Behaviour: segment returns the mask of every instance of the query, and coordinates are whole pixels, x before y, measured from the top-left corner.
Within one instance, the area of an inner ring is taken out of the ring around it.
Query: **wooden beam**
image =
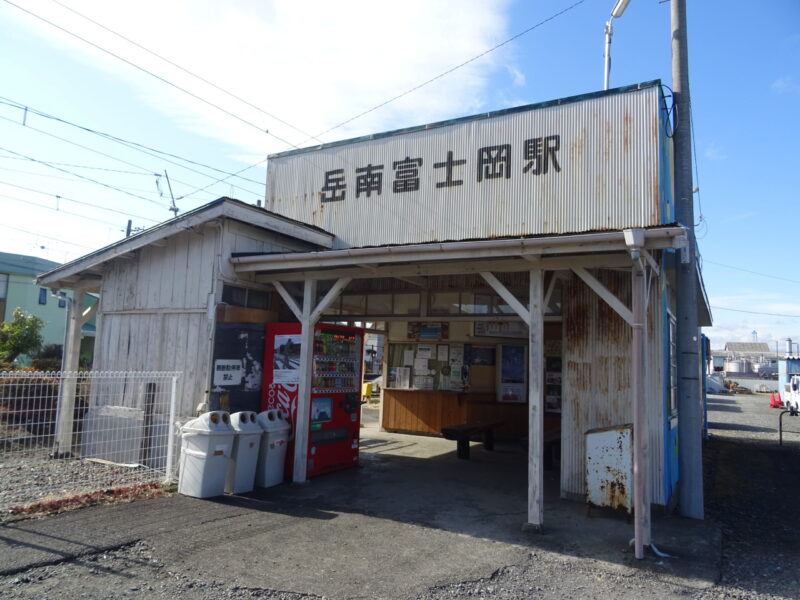
[[[543,305],[545,313],[548,311],[552,295],[558,278],[555,272],[553,272],[543,300]]]
[[[305,482],[307,478],[307,469],[310,413],[310,400],[313,370],[312,365],[313,357],[314,323],[311,319],[316,297],[317,281],[307,280],[304,282],[303,305],[301,316],[301,354],[296,417],[294,425],[294,448],[293,481],[297,483]]]
[[[629,324],[633,326],[634,322],[632,311],[626,307],[623,303],[598,280],[582,267],[574,267],[571,269],[621,317]]]
[[[530,309],[529,313],[528,384],[529,407],[528,416],[528,514],[526,528],[541,531],[543,527],[543,505],[544,483],[543,479],[544,461],[543,417],[544,407],[544,358],[543,353],[544,337],[543,273],[540,269],[530,270],[529,295]]]
[[[490,272],[481,272],[480,274],[483,278],[495,291],[519,316],[525,323],[530,322],[530,313],[518,299]]]
[[[302,281],[306,279],[325,280],[332,280],[344,277],[350,277],[354,279],[391,278],[397,279],[443,275],[465,275],[478,274],[483,271],[494,272],[519,272],[528,271],[531,267],[530,263],[522,259],[516,259],[480,261],[462,261],[377,267],[367,270],[355,266],[344,268],[325,270],[306,270],[276,273],[260,273],[255,280],[262,283],[270,283],[275,281],[292,282]],[[579,256],[543,258],[538,265],[542,270],[567,270],[574,267],[595,268],[630,268],[630,256],[625,252],[612,254],[588,255]]]
[[[85,309],[81,314],[80,321],[80,326],[81,328],[97,313],[99,305],[99,300],[93,304]]]
[[[646,259],[651,268],[657,276],[660,276],[660,268],[657,262],[652,255],[647,249],[642,248],[638,250],[642,256]]]
[[[295,300],[280,281],[273,281],[271,282],[281,297],[296,317],[298,321],[302,321],[302,311]]]
[[[634,504],[634,543],[636,559],[644,558],[644,547],[650,545],[650,514],[648,464],[648,444],[649,430],[645,397],[645,348],[646,311],[645,307],[646,285],[645,279],[646,275],[640,265],[635,263],[632,272],[632,305],[633,309],[632,362],[632,390],[634,433],[633,476],[634,480],[633,500]]]
[[[352,279],[347,277],[337,280],[313,311],[311,315],[311,319],[312,323],[316,323],[320,318],[322,314],[339,296],[342,290],[349,284]]]

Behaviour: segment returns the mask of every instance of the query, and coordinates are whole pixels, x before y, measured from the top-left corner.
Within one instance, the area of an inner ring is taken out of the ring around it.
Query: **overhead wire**
[[[114,223],[86,215],[48,206],[6,194],[0,193],[0,197],[2,197],[14,201],[16,201],[35,206],[48,210],[59,212],[59,213],[73,216],[89,220],[114,227],[119,227],[119,223]]]
[[[126,191],[116,186],[99,181],[50,164],[46,162],[14,151],[4,147],[0,146],[0,150],[25,158],[33,162],[44,165],[50,168],[73,175],[79,178],[126,195],[152,203],[158,206],[162,206],[162,204],[156,201],[134,193]]]
[[[57,29],[178,90],[230,116],[275,138],[293,148],[299,147],[252,122],[215,104],[111,51],[9,0],[3,0],[8,4]],[[338,124],[315,136],[310,136],[300,144],[317,139],[330,132],[418,90],[504,46],[584,3],[585,0],[578,1],[556,13],[473,57],[445,71],[440,74]],[[217,89],[222,89],[211,82],[191,72],[82,14],[54,0],[57,4],[147,52]],[[252,104],[252,106],[265,114],[306,135],[303,131]],[[132,143],[85,128],[84,129],[127,145]],[[221,182],[238,175],[254,165],[233,174],[229,174],[215,183]],[[208,188],[211,184],[178,197],[183,198]],[[247,101],[231,94],[232,97],[249,105]],[[145,146],[133,143],[141,148]],[[210,168],[207,164],[202,166]],[[181,156],[178,160],[184,160]]]
[[[264,163],[269,159],[266,158],[237,172],[217,180],[213,181],[205,186],[196,189],[192,191],[180,196],[176,198],[176,201],[184,199],[197,193],[204,191],[213,186],[224,182],[228,179],[245,170],[248,170]]]
[[[328,133],[377,110],[428,85],[467,65],[472,63],[536,29],[570,11],[585,2],[585,0],[578,0],[578,1],[556,13],[486,50],[459,64],[454,66],[443,72],[417,85],[346,120],[341,122],[311,138],[307,139],[300,143],[301,145],[306,143],[312,139],[316,139]]]
[[[54,179],[62,181],[75,182],[81,181],[73,177],[55,175],[44,173],[40,173],[33,171],[29,171],[2,166],[0,166],[0,171],[29,175],[41,178]],[[139,188],[134,188],[120,185],[119,188],[124,190],[138,192],[147,193],[151,191]],[[49,162],[48,160],[48,164],[55,164]]]
[[[160,173],[155,173],[140,171],[133,171],[117,169],[113,169],[95,166],[74,164],[75,163],[68,163],[49,161],[51,164],[68,167],[112,172],[120,174],[124,174],[146,176],[160,176]],[[4,156],[0,155],[0,159],[17,160],[27,160],[22,158],[13,156]]]
[[[8,98],[0,96],[0,103],[19,109],[43,118],[55,121],[120,144],[128,148],[133,149],[208,178],[215,177],[164,157],[169,157],[193,165],[205,168],[221,174],[234,175],[230,172],[174,154],[104,132],[87,127],[79,124],[41,111]],[[21,126],[29,128],[63,140],[63,138],[56,136],[6,117],[0,117],[1,119],[9,121]],[[262,181],[254,180],[240,175],[235,175],[240,179],[262,186],[266,184]],[[235,184],[235,188],[255,194],[257,193]],[[252,164],[242,171],[253,168]]]
[[[151,55],[213,88],[282,124],[311,139],[315,139],[321,142],[318,138],[281,118],[272,113],[216,84],[176,63],[95,20],[79,12],[73,8],[57,0],[51,0],[51,2],[69,11],[83,19],[89,22]]]
[[[712,309],[717,310],[723,310],[741,313],[751,314],[765,316],[769,316],[791,318],[800,318],[800,314],[795,314],[775,313],[755,311],[716,306],[711,306]]]
[[[738,267],[717,262],[706,259],[704,262],[727,268],[744,272],[751,274],[773,279],[787,282],[800,284],[800,280],[793,279],[764,273]]]
[[[39,237],[47,239],[77,247],[92,250],[95,248],[78,244],[64,240],[45,235],[38,232],[34,232],[11,226],[4,223],[0,223],[0,227],[2,227]]]
[[[109,55],[179,91],[241,122],[294,148],[298,146],[271,132],[267,129],[224,108],[204,98],[133,62],[49,20],[9,0],[2,1],[57,29],[87,44],[104,53]]]
[[[0,181],[0,185],[8,186],[53,198],[67,201],[86,206],[119,214],[128,217],[133,217],[154,223],[158,223],[158,220],[133,214],[129,212],[125,212],[100,205],[78,200],[59,194],[55,194],[16,184]]]

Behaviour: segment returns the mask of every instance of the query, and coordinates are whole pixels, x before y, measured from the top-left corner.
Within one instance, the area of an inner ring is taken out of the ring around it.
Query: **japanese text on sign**
[[[430,163],[421,157],[406,157],[391,163],[391,170],[383,164],[370,164],[354,167],[355,183],[355,198],[380,196],[384,189],[384,174],[391,182],[390,190],[395,193],[419,192],[421,183],[420,173],[426,165],[433,168],[436,189],[461,186],[469,175],[468,158],[457,157],[452,150],[448,150],[443,160]],[[474,175],[478,184],[496,179],[511,179],[515,172],[524,176],[538,176],[561,171],[558,155],[561,146],[560,135],[548,135],[524,140],[521,152],[515,157],[511,143],[481,147],[476,151]],[[340,168],[324,171],[324,180],[319,193],[322,202],[335,202],[344,200],[348,191],[345,170]]]

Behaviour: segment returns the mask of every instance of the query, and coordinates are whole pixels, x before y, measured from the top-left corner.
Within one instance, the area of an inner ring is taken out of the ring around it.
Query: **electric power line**
[[[758,315],[765,316],[770,316],[792,318],[800,318],[800,314],[792,314],[772,313],[729,308],[725,307],[715,306],[711,306],[712,309],[717,310],[723,310],[742,313]]]
[[[181,200],[186,198],[196,193],[204,191],[210,187],[220,183],[224,182],[231,177],[236,175],[241,172],[265,163],[267,160],[266,158],[261,161],[245,168],[235,173],[214,181],[200,188],[198,188],[186,194],[180,196],[175,200]]]
[[[321,142],[318,138],[252,103],[234,94],[228,90],[216,84],[172,61],[127,37],[89,17],[77,11],[71,7],[57,0],[50,0],[54,3],[121,39],[127,42],[170,65],[232,98],[285,125],[311,139],[316,139]]]
[[[14,151],[4,147],[0,147],[0,150],[19,156],[36,163],[44,165],[50,168],[70,174],[85,180],[124,194],[136,198],[161,206],[159,202],[131,192],[126,191],[118,187],[90,178],[50,164],[46,162]]]
[[[800,280],[797,280],[768,274],[733,266],[720,263],[706,259],[704,259],[704,263],[714,264],[714,265],[744,272],[751,274],[773,279],[784,281],[792,283],[796,283],[800,284]]]
[[[158,223],[158,220],[146,217],[140,216],[99,205],[83,201],[76,200],[67,196],[59,195],[16,184],[0,181],[0,185],[8,186],[39,194],[56,199],[65,200],[78,204],[83,205],[102,210],[119,214],[129,218],[134,217],[141,220],[149,221],[153,223]]]
[[[93,221],[114,227],[118,227],[119,224],[76,213],[58,208],[48,206],[13,196],[0,193],[0,197],[24,203],[48,210],[50,210],[69,215]]]
[[[85,169],[96,170],[121,174],[137,175],[144,176],[153,176],[160,177],[160,174],[148,172],[113,169],[95,166],[74,164],[75,163],[68,163],[49,161],[51,164],[60,166]],[[4,156],[0,155],[0,159],[16,160],[18,161],[27,159],[13,156]],[[10,119],[4,119],[14,122]],[[33,130],[40,131],[37,128]]]
[[[48,239],[73,246],[90,250],[93,250],[94,248],[59,239],[44,235],[38,232],[33,232],[19,228],[15,227],[2,223],[0,223],[0,227],[11,229],[17,231],[46,239]]]
[[[585,2],[585,0],[578,0],[578,1],[545,19],[484,51],[461,63],[401,93],[326,130],[301,142],[301,145],[306,143],[312,139],[316,139],[328,133],[387,105],[426,86],[475,61],[487,55],[534,30],[566,13]]]
[[[128,148],[159,159],[205,177],[213,178],[214,176],[192,168],[164,157],[171,157],[189,164],[199,166],[226,175],[234,175],[227,171],[177,155],[122,138],[81,125],[53,115],[48,114],[13,100],[0,96],[0,104],[4,104],[53,121],[79,129],[86,132],[120,144]],[[6,117],[0,118],[18,125],[78,146],[91,151],[91,149],[66,139]],[[235,175],[240,179],[263,186],[265,182],[259,182],[240,175]],[[260,194],[246,188],[233,184],[238,189],[261,196]],[[145,168],[119,159],[115,159],[126,164],[144,169]],[[193,187],[193,185],[174,179],[174,181]],[[100,154],[112,158],[114,158],[101,152],[95,151]],[[239,172],[252,168],[256,165],[252,165]]]
[[[144,73],[170,86],[205,104],[222,112],[233,118],[294,148],[298,147],[290,142],[270,132],[266,129],[210,101],[203,98],[172,82],[101,46],[92,42],[65,28],[15,3],[8,0],[3,0],[8,4],[53,27],[91,46],[100,51],[107,54]]]
[[[0,171],[4,171],[8,172],[34,176],[38,178],[56,179],[56,180],[72,182],[77,182],[81,181],[72,177],[40,173],[33,171],[29,171],[0,166]],[[136,192],[148,193],[151,191],[139,188],[133,188],[125,186],[117,186],[121,189]],[[53,165],[54,163],[47,161],[49,165]]]

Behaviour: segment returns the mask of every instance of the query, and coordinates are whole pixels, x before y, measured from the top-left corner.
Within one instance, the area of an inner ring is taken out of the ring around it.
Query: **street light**
[[[611,39],[613,34],[612,19],[621,17],[631,0],[618,0],[612,9],[610,18],[605,24],[605,40],[604,63],[604,90],[607,90],[609,85],[610,61],[610,53]]]

